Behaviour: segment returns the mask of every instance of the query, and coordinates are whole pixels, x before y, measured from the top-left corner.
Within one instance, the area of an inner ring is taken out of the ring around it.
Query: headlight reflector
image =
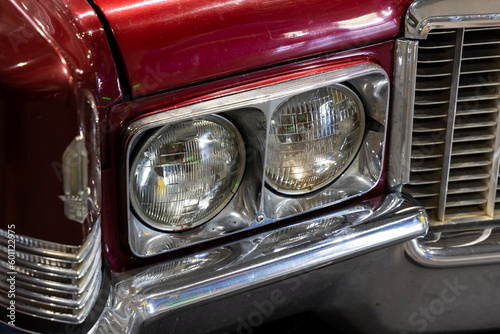
[[[144,221],[157,228],[167,231],[176,231],[188,229],[202,224],[217,214],[229,201],[237,190],[243,176],[245,161],[245,150],[243,140],[237,129],[225,119],[216,115],[212,115],[166,125],[148,139],[140,149],[133,164],[131,172],[131,202],[136,212]]]
[[[350,163],[360,147],[364,132],[365,119],[363,106],[357,95],[347,87],[340,85],[334,85],[302,93],[292,97],[280,104],[272,116],[270,127],[266,165],[266,178],[269,185],[277,191],[286,194],[301,194],[313,191],[329,183],[339,175]]]

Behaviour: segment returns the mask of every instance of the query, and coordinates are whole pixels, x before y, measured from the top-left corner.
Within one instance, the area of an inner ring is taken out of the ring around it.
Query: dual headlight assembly
[[[134,253],[142,258],[247,228],[254,227],[332,204],[365,193],[374,187],[381,175],[388,96],[388,81],[385,72],[375,64],[365,64],[311,76],[149,116],[131,125],[128,130],[128,154],[129,242]]]

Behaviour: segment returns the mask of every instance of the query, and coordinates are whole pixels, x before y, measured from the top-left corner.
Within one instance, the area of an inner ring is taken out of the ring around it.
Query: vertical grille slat
[[[498,119],[500,100],[500,27],[486,27],[449,30],[435,29],[429,33],[427,39],[419,41],[416,69],[415,95],[412,136],[412,146],[409,183],[402,188],[421,201],[428,211],[433,223],[455,222],[480,216],[494,218],[494,213],[500,216],[500,179],[498,175],[499,163],[495,153],[499,145],[499,130]]]

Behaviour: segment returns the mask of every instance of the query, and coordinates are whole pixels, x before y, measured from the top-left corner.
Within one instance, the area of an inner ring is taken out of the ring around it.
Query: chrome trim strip
[[[62,291],[69,293],[78,294],[82,293],[86,288],[93,275],[100,267],[101,247],[97,242],[98,247],[93,247],[93,252],[90,257],[90,265],[85,268],[86,271],[82,275],[71,277],[70,278],[56,274],[49,273],[44,275],[37,275],[37,272],[27,268],[24,268],[16,264],[13,268],[16,273],[19,274],[19,281],[38,289],[50,289]],[[7,275],[11,268],[2,261],[0,264],[0,274]]]
[[[54,258],[61,260],[78,263],[84,260],[84,259],[90,251],[91,247],[89,246],[94,244],[96,239],[101,237],[96,230],[100,231],[100,220],[94,225],[99,227],[99,228],[95,228],[91,231],[83,245],[79,246],[67,245],[52,242],[39,239],[26,237],[22,235],[15,235],[16,249],[29,253],[50,258]],[[8,244],[8,232],[0,228],[0,246],[4,246]]]
[[[453,66],[452,73],[450,94],[448,111],[447,124],[442,171],[441,177],[440,192],[438,203],[438,209],[437,216],[439,221],[444,221],[445,217],[447,195],[452,153],[452,149],[454,134],[457,104],[459,85],[460,72],[462,56],[462,49],[464,37],[464,29],[457,29],[456,35]]]
[[[41,318],[73,324],[78,324],[84,321],[99,296],[96,292],[99,288],[102,280],[101,263],[101,234],[100,219],[99,217],[83,246],[71,246],[35,239],[20,235],[15,235],[16,239],[15,249],[7,249],[8,232],[0,229],[0,251],[6,252],[0,256],[0,305],[5,306],[10,305],[7,296],[8,286],[6,279],[11,275],[15,275],[16,283],[16,308],[18,312]],[[16,256],[16,264],[7,264],[7,256],[12,253]]]
[[[253,143],[259,152],[261,160],[265,162],[265,145],[267,141],[266,127],[275,109],[282,101],[296,94],[337,83],[348,82],[355,88],[364,104],[366,115],[372,125],[366,127],[363,142],[356,157],[341,176],[321,190],[300,196],[287,196],[278,194],[266,187],[264,180],[265,165],[256,159],[246,159],[256,165],[248,165],[238,192],[223,210],[215,217],[203,225],[178,233],[168,233],[160,232],[143,224],[130,209],[129,191],[127,191],[128,233],[129,244],[134,255],[141,257],[149,257],[175,249],[217,238],[231,233],[261,226],[281,219],[299,215],[305,212],[335,204],[366,193],[376,185],[381,175],[384,161],[386,125],[389,96],[389,82],[386,72],[378,65],[369,62],[362,64],[304,77],[276,84],[162,112],[141,118],[127,127],[123,135],[123,149],[126,154],[125,166],[130,167],[132,148],[147,130],[184,119],[222,112],[231,113],[233,122],[241,121],[256,125],[255,118],[262,122],[263,133],[259,133],[262,143]],[[126,176],[129,185],[129,172]],[[254,118],[252,123],[249,114]]]
[[[94,261],[93,257],[89,256],[83,257],[81,262],[74,262],[63,260],[55,260],[48,257],[42,257],[31,254],[27,252],[22,252],[18,251],[16,254],[16,268],[20,268],[19,271],[28,271],[36,276],[40,274],[43,276],[50,276],[72,279],[79,279],[83,277]],[[5,263],[1,262],[0,267],[5,265],[7,259],[8,249],[0,243],[0,262],[2,259]],[[97,234],[90,239],[95,241],[88,249],[94,254],[100,250],[95,249],[100,247],[99,243],[95,240],[98,236]]]
[[[85,297],[78,306],[64,304],[58,303],[57,298],[51,298],[51,301],[37,299],[35,300],[36,295],[32,295],[31,298],[20,295],[16,295],[16,307],[19,307],[18,312],[34,317],[73,324],[78,324],[83,322],[86,318],[97,300],[99,288],[102,280],[102,275],[93,275],[92,284],[88,287],[88,292]],[[8,302],[7,298],[0,296],[0,303]]]
[[[115,275],[113,304],[105,313],[95,332],[100,333],[118,332],[123,333],[136,333],[144,322],[180,308],[205,301],[295,275],[364,253],[372,251],[424,235],[428,227],[426,211],[409,197],[397,193],[386,196],[378,208],[373,209],[371,202],[363,202],[336,212],[260,234],[182,258],[162,263],[150,268]]]
[[[499,25],[500,21],[500,3],[496,0],[417,0],[410,5],[406,15],[406,20],[405,37],[412,39],[426,39],[428,32],[436,28],[444,29],[451,28],[480,27]]]
[[[416,83],[416,68],[418,53],[418,41],[411,41],[403,39],[397,39],[395,46],[395,64],[392,107],[391,124],[391,141],[390,146],[388,174],[388,179],[390,188],[395,190],[402,185],[409,182],[411,158],[413,121]]]

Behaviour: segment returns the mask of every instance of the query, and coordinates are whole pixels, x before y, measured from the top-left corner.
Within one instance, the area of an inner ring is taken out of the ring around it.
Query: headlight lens
[[[146,141],[139,151],[133,164],[131,172],[132,204],[135,210],[142,219],[154,227],[167,231],[185,230],[202,224],[220,212],[236,191],[243,176],[245,161],[245,149],[241,135],[232,124],[220,116],[213,115],[166,125]]]
[[[347,87],[339,85],[333,85],[297,95],[281,103],[272,116],[266,163],[266,178],[269,185],[277,191],[286,194],[301,194],[313,191],[329,183],[339,175],[350,163],[360,147],[364,132],[364,110],[361,102],[357,95]]]

